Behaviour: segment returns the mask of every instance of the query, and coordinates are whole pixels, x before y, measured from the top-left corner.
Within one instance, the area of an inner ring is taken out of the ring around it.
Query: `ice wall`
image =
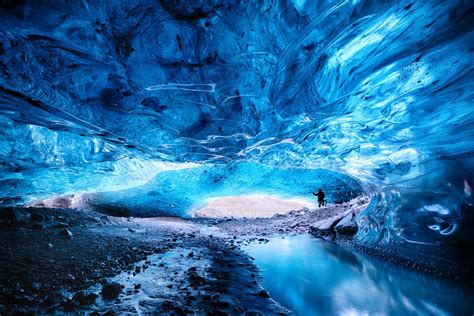
[[[83,195],[84,205],[112,214],[124,216],[128,215],[141,216],[172,215],[186,217],[195,209],[205,206],[207,200],[217,197],[229,196],[262,195],[277,196],[284,199],[300,198],[315,205],[316,198],[311,194],[319,188],[324,188],[328,203],[342,203],[362,194],[362,187],[357,181],[345,175],[321,169],[304,169],[300,168],[286,169],[275,169],[261,164],[244,162],[237,162],[228,164],[204,165],[193,168],[160,172],[155,178],[144,185],[122,190]]]
[[[471,1],[241,1],[233,0],[183,1],[83,1],[2,1],[0,23],[0,197],[3,205],[20,204],[48,196],[84,192],[104,196],[104,203],[114,200],[113,193],[159,182],[162,170],[176,170],[228,164],[238,161],[263,165],[281,172],[291,181],[291,169],[324,169],[350,176],[362,184],[366,192],[377,196],[370,208],[360,219],[359,241],[369,244],[400,244],[413,246],[414,253],[426,244],[428,251],[454,245],[472,248],[474,137],[473,77],[474,9]],[[208,194],[209,188],[203,186],[195,192],[194,198]]]

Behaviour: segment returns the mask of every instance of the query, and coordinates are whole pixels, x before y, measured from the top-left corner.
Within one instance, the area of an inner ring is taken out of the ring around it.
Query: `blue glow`
[[[362,193],[362,188],[356,181],[345,175],[321,169],[274,169],[264,165],[252,163],[231,163],[233,164],[204,165],[192,168],[160,172],[154,179],[143,185],[124,190],[105,192],[87,195],[86,199],[89,205],[114,212],[138,216],[171,215],[186,216],[194,209],[204,206],[207,200],[215,197],[253,195],[258,194],[279,197],[289,199],[296,197],[302,197],[310,202],[314,199],[311,193],[314,188],[324,187],[329,203],[338,203],[350,200]]]
[[[266,244],[253,243],[245,248],[255,259],[264,277],[263,285],[275,300],[294,311],[298,315],[371,315],[375,314],[394,315],[421,314],[426,315],[445,315],[469,313],[472,308],[473,293],[468,288],[458,287],[448,282],[383,262],[356,252],[351,252],[332,243],[304,235],[286,237],[285,239],[273,238]]]
[[[223,0],[195,1],[138,1],[76,2],[35,1],[1,6],[0,26],[0,204],[16,205],[63,194],[84,193],[97,205],[130,209],[152,205],[156,214],[178,214],[186,217],[188,208],[211,196],[260,191],[285,196],[305,197],[318,186],[331,188],[336,182],[349,191],[375,195],[371,206],[359,219],[358,241],[368,244],[412,245],[403,250],[431,253],[433,247],[472,243],[474,152],[473,7],[469,1],[262,1],[247,3]],[[212,182],[217,173],[226,178],[224,186]],[[239,172],[224,172],[233,165]],[[152,214],[153,210],[144,208],[143,213]],[[324,177],[312,179],[313,173]]]

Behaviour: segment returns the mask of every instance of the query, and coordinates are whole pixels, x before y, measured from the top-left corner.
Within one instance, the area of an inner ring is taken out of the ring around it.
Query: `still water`
[[[474,291],[460,285],[409,270],[375,259],[363,254],[346,250],[333,243],[321,240],[309,235],[298,235],[286,237],[274,237],[267,244],[252,243],[244,248],[254,259],[264,278],[263,285],[270,293],[273,299],[300,315],[469,315],[474,315]]]

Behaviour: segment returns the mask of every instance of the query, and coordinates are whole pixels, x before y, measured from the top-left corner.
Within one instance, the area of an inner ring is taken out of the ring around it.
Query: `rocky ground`
[[[128,313],[189,314],[254,314],[263,313],[284,314],[290,312],[272,300],[259,284],[258,272],[251,259],[238,249],[231,239],[214,236],[200,225],[180,220],[157,220],[113,218],[90,211],[41,209],[24,209],[2,210],[0,237],[0,314],[16,314],[40,312],[84,312],[107,315]]]
[[[203,219],[198,219],[197,222],[214,225],[227,234],[240,238],[260,236],[283,233],[312,233],[318,236],[334,239],[337,235],[351,237],[354,233],[355,226],[354,217],[364,210],[367,206],[369,202],[369,197],[359,197],[343,204],[331,205],[315,209],[305,209],[292,211],[285,214],[278,214],[269,218],[255,218],[241,219],[231,218],[215,220]]]
[[[240,250],[240,246],[250,242],[267,242],[266,235],[309,232],[325,237],[350,236],[354,225],[353,218],[367,206],[368,198],[362,197],[344,204],[334,205],[314,210],[305,209],[267,218],[245,219],[198,219],[186,220],[174,218],[116,218],[91,211],[43,208],[3,209],[0,216],[0,313],[10,314],[42,312],[84,312],[96,314],[140,314],[144,313],[177,314],[285,314],[292,313],[272,300],[260,284],[259,272],[249,256]]]
[[[174,218],[123,218],[107,216],[93,211],[43,208],[5,209],[0,210],[0,314],[69,313],[87,313],[92,315],[135,314],[167,314],[174,315],[197,314],[219,315],[234,314],[256,315],[263,314],[292,314],[289,310],[275,302],[260,285],[261,279],[257,268],[250,257],[240,247],[252,242],[266,243],[269,236],[300,233],[310,233],[371,254],[380,257],[376,248],[364,249],[350,240],[357,230],[353,219],[368,206],[368,197],[360,197],[347,203],[315,209],[305,209],[267,218],[228,218],[220,219],[196,218],[189,220]],[[384,250],[383,259],[432,273],[437,271],[427,271],[427,266],[412,262],[398,254],[391,255]]]

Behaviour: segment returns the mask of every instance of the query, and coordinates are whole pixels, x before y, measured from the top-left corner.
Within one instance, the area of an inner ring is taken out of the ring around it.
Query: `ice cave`
[[[474,2],[467,0],[110,0],[0,0],[0,314],[191,315],[470,315],[474,314],[474,18]],[[314,196],[320,188],[325,197]]]

